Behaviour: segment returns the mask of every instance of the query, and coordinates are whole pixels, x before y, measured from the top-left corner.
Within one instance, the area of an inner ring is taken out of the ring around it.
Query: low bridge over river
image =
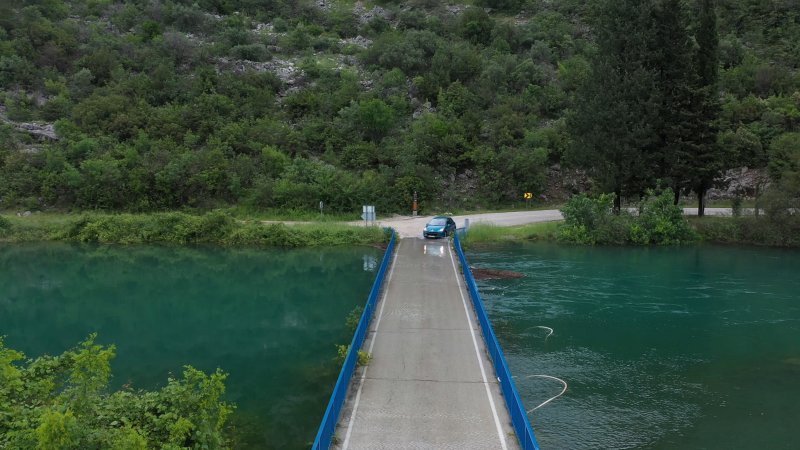
[[[366,350],[373,356],[368,365],[355,369],[356,352],[351,351],[344,365],[314,445],[314,449],[539,449],[498,343],[487,318],[468,266],[461,274],[466,261],[456,237],[452,243],[446,239],[433,241],[416,238],[406,238],[390,244],[350,349]]]

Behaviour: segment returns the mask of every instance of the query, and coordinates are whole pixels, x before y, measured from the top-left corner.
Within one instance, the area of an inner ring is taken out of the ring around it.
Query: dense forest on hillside
[[[585,105],[606,46],[601,30],[608,25],[609,1],[478,0],[466,4],[425,0],[401,1],[177,0],[5,0],[0,5],[0,208],[152,211],[187,207],[208,208],[237,204],[258,208],[313,209],[323,200],[330,211],[355,211],[363,204],[375,204],[381,212],[408,210],[414,190],[419,192],[423,208],[486,206],[518,199],[523,192],[543,193],[554,167],[580,167],[594,180],[594,190],[634,195],[662,181],[681,191],[695,187],[671,173],[649,172],[650,165],[623,168],[637,182],[607,183],[603,159],[594,153],[604,142],[583,145],[592,132]],[[703,133],[715,150],[714,177],[723,170],[742,166],[768,168],[775,186],[800,190],[800,4],[795,0],[720,0],[711,6],[716,18],[713,98],[718,112]],[[691,64],[702,45],[700,1],[651,0],[656,12],[673,7],[677,33],[686,37],[675,64]],[[661,80],[670,80],[668,56],[663,51]],[[663,48],[654,36],[647,50],[654,54]],[[661,159],[670,159],[671,147],[661,145]],[[652,146],[652,129],[641,148]]]

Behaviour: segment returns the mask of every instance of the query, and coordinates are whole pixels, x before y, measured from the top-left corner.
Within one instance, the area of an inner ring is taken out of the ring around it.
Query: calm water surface
[[[312,441],[338,373],[335,344],[350,341],[344,322],[349,311],[366,300],[382,251],[370,248],[294,250],[235,250],[212,248],[82,246],[49,244],[0,245],[0,335],[6,335],[6,344],[31,356],[60,353],[97,331],[99,343],[117,345],[117,356],[112,364],[114,388],[129,383],[134,387],[153,388],[163,386],[170,372],[179,376],[186,363],[209,372],[219,367],[229,373],[227,398],[239,405],[232,421],[240,433],[237,448],[305,448]]]
[[[511,245],[472,248],[468,253],[472,265],[524,272],[524,279],[479,281],[480,289],[526,406],[529,410],[562,391],[560,382],[530,375],[545,374],[564,379],[570,387],[565,395],[529,414],[541,447],[547,449],[647,448],[798,448],[796,437],[800,420],[800,252],[770,249],[720,247],[654,248],[650,249],[565,247],[547,244]],[[555,332],[547,338],[548,331],[538,326],[551,327]]]

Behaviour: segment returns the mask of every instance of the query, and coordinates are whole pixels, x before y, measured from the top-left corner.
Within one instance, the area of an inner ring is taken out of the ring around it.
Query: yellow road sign
[[[529,192],[525,192],[527,193],[524,193],[524,199],[528,199],[529,200],[533,198],[533,194]]]

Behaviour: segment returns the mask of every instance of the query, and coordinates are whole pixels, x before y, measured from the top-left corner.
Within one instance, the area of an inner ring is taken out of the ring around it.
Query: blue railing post
[[[523,450],[540,450],[525,409],[517,390],[500,345],[496,337],[486,312],[475,281],[460,242],[459,235],[454,233],[454,246],[459,258],[467,288],[470,294],[475,312],[481,327],[487,349],[494,365],[496,376],[500,382],[501,391],[504,397],[512,422],[513,427]]]
[[[375,306],[382,287],[385,274],[393,253],[396,242],[396,234],[392,229],[392,236],[386,250],[362,314],[355,332],[321,423],[312,448],[314,450],[329,449],[348,388],[357,363],[358,353],[362,346],[367,334]]]

